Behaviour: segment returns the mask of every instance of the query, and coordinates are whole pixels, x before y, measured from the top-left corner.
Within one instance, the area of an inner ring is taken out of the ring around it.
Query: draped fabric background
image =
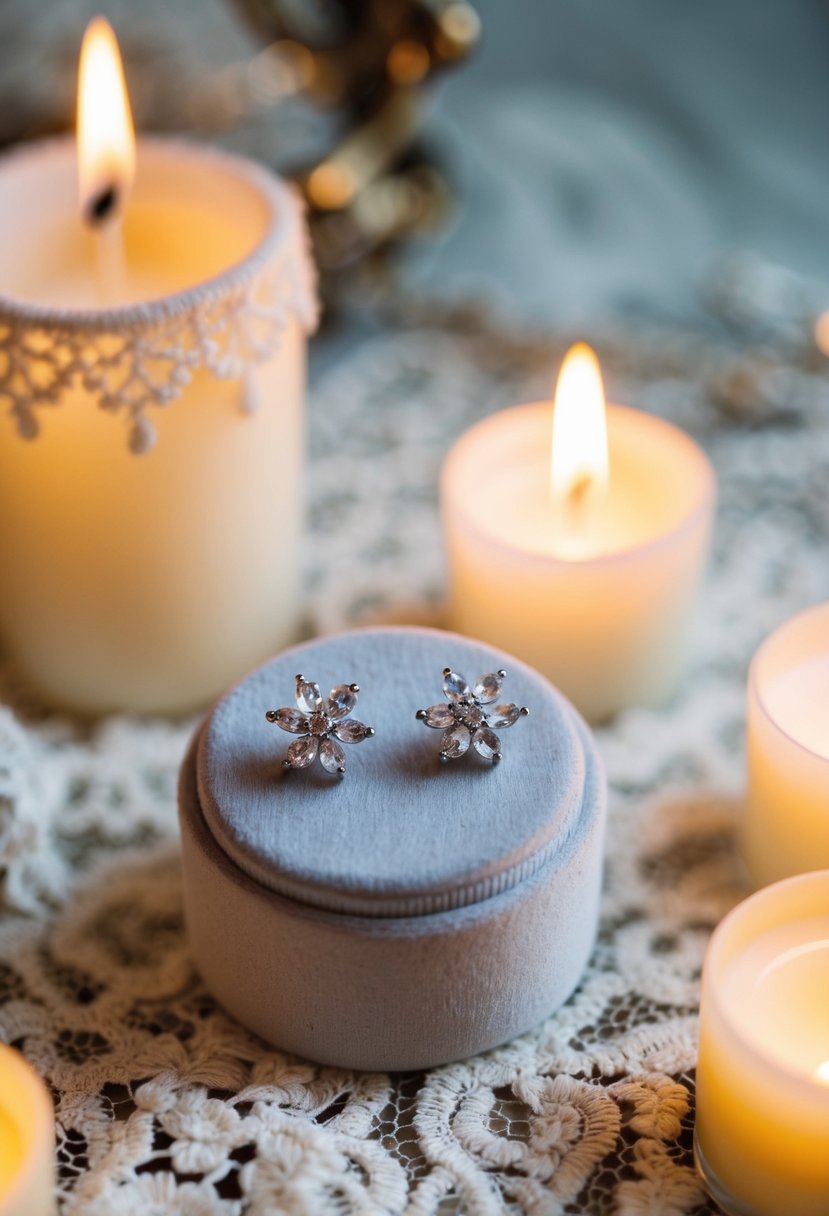
[[[503,299],[506,311],[589,327],[606,313],[623,314],[633,307],[694,313],[693,298],[711,261],[724,250],[742,247],[818,281],[829,293],[829,149],[825,134],[829,105],[829,7],[814,0],[698,0],[520,0],[515,5],[483,0],[484,40],[480,57],[465,71],[447,81],[433,125],[452,135],[449,154],[461,164],[466,203],[454,233],[437,249],[422,253],[423,279],[431,285],[439,277],[453,295],[482,280]]]

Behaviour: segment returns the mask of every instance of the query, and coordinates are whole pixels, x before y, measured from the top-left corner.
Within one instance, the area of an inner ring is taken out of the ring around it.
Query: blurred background
[[[28,0],[0,0],[0,145],[72,126],[78,48],[84,24],[98,10],[109,16],[120,39],[138,127],[145,131],[182,130],[260,157],[298,179],[311,204],[331,335],[397,310],[472,305],[510,326],[592,330],[621,319],[671,317],[687,324],[789,325],[793,315],[814,318],[829,301],[829,156],[824,135],[829,104],[829,6],[818,0],[517,0],[141,0],[44,0],[34,11]]]

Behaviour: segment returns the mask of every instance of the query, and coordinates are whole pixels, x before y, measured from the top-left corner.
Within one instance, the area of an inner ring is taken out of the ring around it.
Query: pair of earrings
[[[295,699],[297,708],[285,707],[266,711],[267,721],[298,737],[289,747],[282,766],[287,770],[309,768],[317,758],[327,772],[342,777],[346,772],[345,754],[342,744],[356,744],[375,735],[375,729],[351,717],[360,689],[358,684],[339,684],[324,699],[318,684],[296,675]],[[496,704],[506,675],[504,670],[483,674],[471,685],[458,673],[447,667],[443,671],[443,690],[447,700],[418,711],[415,716],[428,727],[443,731],[439,758],[442,763],[459,758],[472,748],[494,765],[502,759],[500,739],[496,731],[511,727],[530,710],[513,703]]]

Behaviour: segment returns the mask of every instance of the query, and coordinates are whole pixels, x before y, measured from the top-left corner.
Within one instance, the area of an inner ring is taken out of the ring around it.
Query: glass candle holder
[[[795,616],[770,635],[757,651],[749,671],[747,705],[747,790],[741,833],[741,846],[745,865],[756,887],[794,874],[829,866],[829,603],[824,603]]]
[[[695,1140],[697,1167],[710,1193],[729,1216],[824,1216],[829,1210],[829,870],[793,877],[761,890],[736,907],[718,926],[709,945],[703,967]]]

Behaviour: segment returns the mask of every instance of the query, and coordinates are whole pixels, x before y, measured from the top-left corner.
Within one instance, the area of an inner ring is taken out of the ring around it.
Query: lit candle
[[[747,706],[747,752],[748,784],[742,829],[742,852],[750,876],[757,886],[805,871],[829,866],[829,603],[821,604],[789,620],[768,637],[753,658],[749,674]]]
[[[605,407],[598,363],[589,347],[575,346],[563,365],[553,412],[548,403],[523,405],[495,414],[465,432],[449,454],[441,476],[442,513],[451,577],[452,627],[517,654],[547,675],[591,721],[602,721],[629,704],[657,704],[671,692],[681,669],[687,625],[708,547],[715,495],[715,477],[707,457],[683,431],[657,418],[616,404]]]
[[[709,1190],[726,1212],[747,1216],[825,1216],[829,1209],[829,870],[794,877],[761,890],[731,912],[714,932],[703,968],[697,1096],[696,1149],[698,1166]]]
[[[0,1043],[0,1216],[51,1216],[55,1211],[55,1135],[52,1103],[42,1082],[18,1052]]]
[[[33,688],[52,702],[86,710],[180,711],[202,703],[293,636],[299,616],[299,550],[304,436],[305,331],[313,324],[315,302],[302,213],[292,191],[264,168],[242,159],[181,141],[139,139],[132,166],[129,112],[111,32],[99,19],[90,29],[79,96],[81,207],[77,208],[78,172],[74,139],[54,140],[21,148],[0,160],[0,512],[0,641]]]

